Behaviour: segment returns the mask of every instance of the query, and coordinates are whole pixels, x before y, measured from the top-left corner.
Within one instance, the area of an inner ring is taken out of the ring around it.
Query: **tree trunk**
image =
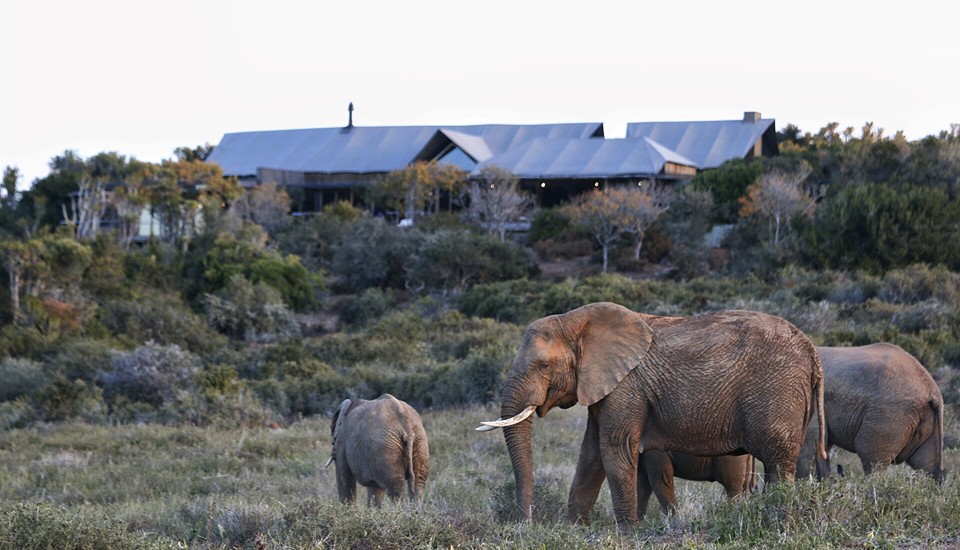
[[[639,232],[638,234],[636,247],[635,248],[635,260],[640,260],[641,249],[642,245],[643,237],[644,236],[643,232]]]
[[[9,285],[11,309],[13,317],[13,323],[16,325],[21,325],[23,321],[23,315],[21,311],[19,298],[21,283],[21,267],[14,262],[9,262],[7,266],[9,275]]]

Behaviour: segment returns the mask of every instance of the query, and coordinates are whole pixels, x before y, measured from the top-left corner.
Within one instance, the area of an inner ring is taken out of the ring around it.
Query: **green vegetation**
[[[948,471],[960,466],[960,202],[960,138],[956,131],[911,143],[866,125],[860,137],[829,125],[813,136],[790,127],[778,158],[728,164],[656,200],[657,213],[640,229],[620,228],[599,241],[570,205],[534,211],[530,236],[487,233],[495,216],[471,217],[458,198],[471,188],[460,173],[425,164],[393,175],[364,193],[363,209],[340,201],[311,216],[284,216],[291,196],[271,185],[247,194],[203,160],[205,149],[180,148],[176,159],[149,165],[109,152],[84,160],[69,151],[53,160],[51,174],[16,193],[17,170],[5,170],[0,209],[0,324],[0,548],[196,548],[509,547],[888,547],[957,545],[960,499],[954,480],[940,488],[902,469],[864,480],[850,458],[842,459],[851,475],[827,484],[799,483],[730,503],[713,484],[681,484],[681,513],[668,519],[652,513],[634,535],[618,535],[604,490],[591,527],[568,526],[561,519],[583,427],[582,407],[537,420],[537,522],[514,524],[512,475],[501,436],[472,432],[479,419],[495,416],[501,383],[529,321],[597,301],[611,301],[654,315],[684,315],[729,308],[758,310],[785,317],[821,345],[857,345],[881,341],[896,343],[920,359],[938,381],[947,404]],[[388,391],[423,411],[433,459],[427,497],[422,503],[345,509],[336,502],[333,470],[321,468],[330,450],[328,416],[343,398],[373,398]],[[132,222],[144,208],[156,215],[157,234],[143,243],[133,239]],[[415,211],[416,224],[402,228],[370,212]],[[730,223],[720,248],[708,247],[703,236],[718,222]]]

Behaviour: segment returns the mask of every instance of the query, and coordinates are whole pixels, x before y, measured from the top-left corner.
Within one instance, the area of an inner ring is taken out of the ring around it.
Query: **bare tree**
[[[259,185],[243,193],[232,203],[230,211],[231,215],[238,217],[242,220],[262,226],[268,233],[272,233],[277,229],[290,222],[291,199],[284,189],[278,188],[275,183],[268,182]]]
[[[488,166],[481,170],[479,176],[470,181],[468,215],[478,223],[485,227],[489,232],[498,234],[501,242],[505,240],[507,225],[510,221],[515,221],[532,205],[532,199],[525,193],[519,191],[519,179],[509,171],[495,166]]]
[[[608,268],[609,248],[624,230],[631,225],[632,219],[621,206],[620,198],[615,190],[604,191],[596,190],[579,195],[571,207],[572,219],[576,222],[589,228],[595,239],[602,248],[603,257],[602,272],[606,272]]]
[[[669,194],[662,186],[651,183],[640,182],[637,186],[617,187],[607,191],[611,198],[620,205],[623,217],[627,224],[621,229],[634,236],[636,243],[634,254],[635,259],[639,260],[644,237],[646,232],[668,207]]]
[[[793,171],[776,169],[764,174],[759,181],[749,188],[747,196],[741,199],[740,216],[757,215],[767,219],[769,231],[769,243],[774,248],[778,248],[783,240],[789,223],[794,216],[809,211],[824,191],[820,189],[812,192],[804,190],[803,183],[811,171],[809,165],[804,165]]]
[[[85,174],[80,179],[78,193],[70,197],[71,208],[68,212],[67,205],[61,205],[65,222],[73,227],[78,240],[95,238],[99,228],[101,219],[107,207],[107,196],[106,191],[100,178],[93,178]]]

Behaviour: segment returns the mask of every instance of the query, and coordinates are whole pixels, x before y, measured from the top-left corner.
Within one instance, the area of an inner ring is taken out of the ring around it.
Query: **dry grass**
[[[197,548],[561,548],[866,547],[870,548],[947,547],[959,545],[960,493],[952,476],[943,487],[898,466],[886,474],[864,479],[850,456],[838,458],[847,467],[848,477],[821,484],[806,481],[757,494],[738,502],[726,501],[718,484],[678,481],[679,513],[664,518],[654,501],[642,526],[630,535],[619,535],[612,519],[609,493],[603,489],[590,527],[566,525],[562,518],[585,419],[584,408],[553,412],[535,423],[537,521],[522,525],[506,519],[513,505],[513,481],[505,446],[499,432],[475,433],[477,421],[498,415],[495,409],[474,408],[425,412],[423,422],[430,436],[432,470],[422,502],[389,504],[380,509],[337,504],[333,467],[322,468],[330,449],[328,419],[311,417],[282,430],[222,430],[149,425],[112,427],[62,423],[1,433],[0,441],[0,548],[29,548],[33,542],[48,541],[36,548],[182,547]],[[960,469],[960,453],[952,449],[947,454],[949,471]]]

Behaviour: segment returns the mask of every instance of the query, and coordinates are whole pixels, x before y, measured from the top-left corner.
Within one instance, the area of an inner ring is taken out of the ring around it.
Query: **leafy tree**
[[[713,198],[711,192],[698,190],[691,186],[685,186],[678,195],[677,199],[672,202],[671,206],[658,221],[657,225],[662,227],[670,241],[669,258],[676,267],[678,277],[692,277],[702,275],[709,271],[708,252],[704,239],[712,224],[710,214],[713,208]]]
[[[16,210],[19,194],[17,189],[19,180],[21,176],[18,168],[14,166],[7,166],[4,170],[0,192],[2,192],[2,196],[0,196],[0,231],[10,235],[16,233],[16,220],[17,214]]]
[[[699,172],[692,181],[693,188],[711,193],[714,206],[711,219],[715,223],[735,223],[738,217],[739,200],[747,194],[748,188],[759,180],[762,174],[762,163],[740,159],[734,159],[724,163],[716,169]]]
[[[532,205],[532,198],[519,190],[519,179],[509,171],[496,166],[487,166],[482,169],[477,177],[470,181],[468,215],[471,219],[485,227],[487,231],[497,234],[502,243],[506,237],[507,223],[517,221]]]
[[[202,276],[196,291],[197,296],[216,293],[227,286],[232,277],[240,275],[255,283],[263,283],[271,286],[278,291],[286,303],[299,312],[315,304],[314,290],[323,286],[323,278],[307,271],[296,256],[290,255],[284,256],[277,252],[266,247],[266,234],[256,226],[246,226],[246,231],[240,235],[222,234],[218,236],[213,246],[200,260]]]
[[[13,322],[20,325],[47,326],[51,308],[59,309],[64,298],[76,302],[80,300],[79,289],[83,273],[92,260],[89,248],[70,239],[54,235],[47,236],[25,240],[8,240],[0,242],[0,253],[8,275],[10,311]]]
[[[447,165],[440,165],[434,161],[426,162],[418,161],[402,169],[393,171],[374,182],[368,192],[368,201],[386,210],[403,212],[406,219],[414,219],[418,212],[431,210],[435,213],[438,209],[441,192],[453,193],[460,187],[465,179],[465,174],[461,169]]]
[[[29,234],[35,234],[40,227],[56,228],[63,219],[62,207],[69,202],[69,196],[77,190],[79,179],[86,169],[84,161],[74,151],[66,150],[64,154],[53,158],[49,164],[51,170],[47,176],[35,180],[30,189],[22,193],[19,205],[19,218],[26,220],[31,220],[31,226],[23,228]]]
[[[215,147],[206,142],[205,144],[196,146],[192,148],[188,147],[178,147],[174,149],[174,154],[177,160],[190,162],[195,161],[205,162]]]

